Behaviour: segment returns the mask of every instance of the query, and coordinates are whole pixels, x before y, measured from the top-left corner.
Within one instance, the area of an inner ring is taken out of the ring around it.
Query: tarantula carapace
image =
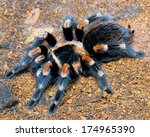
[[[67,16],[64,20],[62,28],[65,39],[64,43],[58,43],[55,37],[51,34],[47,33],[46,37],[37,37],[35,40],[27,50],[27,53],[24,59],[15,67],[9,72],[4,76],[7,78],[11,78],[25,69],[28,68],[30,72],[34,74],[36,78],[36,87],[35,92],[33,98],[29,103],[28,108],[31,109],[37,104],[41,97],[44,91],[52,81],[57,84],[57,91],[55,95],[52,103],[49,109],[49,113],[54,113],[58,106],[67,89],[68,85],[77,79],[79,75],[87,76],[92,75],[96,78],[99,84],[101,90],[106,92],[111,95],[113,95],[113,92],[107,83],[106,76],[102,68],[102,62],[108,62],[119,59],[122,57],[130,57],[137,58],[145,56],[143,52],[136,52],[132,49],[131,44],[133,36],[134,31],[132,31],[130,27],[127,29],[121,26],[115,22],[115,18],[114,18],[108,14],[101,13],[96,13],[83,20],[78,23],[71,17]]]

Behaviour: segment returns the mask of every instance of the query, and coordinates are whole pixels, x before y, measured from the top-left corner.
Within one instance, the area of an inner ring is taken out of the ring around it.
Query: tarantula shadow
[[[123,57],[128,57],[137,58],[145,56],[143,52],[135,52],[131,46],[134,32],[130,27],[127,29],[114,22],[112,18],[105,14],[101,13],[95,13],[82,21],[78,23],[71,17],[67,16],[64,20],[62,27],[65,41],[61,43],[57,42],[56,38],[51,34],[47,33],[44,37],[37,37],[35,40],[27,50],[27,53],[24,59],[15,67],[9,72],[5,76],[6,79],[11,78],[18,74],[24,70],[27,69],[36,76],[36,88],[33,97],[29,103],[27,108],[32,109],[38,103],[43,93],[50,83],[56,83],[57,87],[57,90],[54,96],[53,101],[49,109],[49,113],[54,113],[61,101],[67,89],[68,85],[75,81],[80,75],[87,76],[92,75],[97,79],[99,86],[102,92],[106,92],[111,95],[115,94],[108,85],[106,75],[102,68],[102,62],[108,62],[119,59]]]

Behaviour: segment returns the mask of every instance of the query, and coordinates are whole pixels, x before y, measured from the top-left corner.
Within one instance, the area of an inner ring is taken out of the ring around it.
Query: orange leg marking
[[[90,23],[89,22],[88,20],[85,20],[81,22],[77,25],[78,30],[79,29],[80,29],[86,25]]]
[[[38,46],[37,48],[34,48],[34,49],[30,51],[28,55],[31,57],[41,52],[41,50]]]
[[[88,62],[91,67],[95,62],[92,58],[86,55],[83,55],[82,57],[82,61],[83,60]]]
[[[69,71],[70,65],[66,63],[63,65],[61,76],[64,77],[66,77]]]
[[[45,65],[43,71],[43,75],[48,75],[48,71],[49,69],[52,65],[51,61],[48,61]]]
[[[100,50],[103,50],[104,46],[102,45],[97,45],[93,47],[93,50],[96,52]]]
[[[88,62],[90,62],[94,60],[90,57],[86,55],[83,55],[82,58],[82,60],[84,60]]]
[[[37,62],[39,62],[45,59],[45,56],[43,55],[41,55],[36,58]]]

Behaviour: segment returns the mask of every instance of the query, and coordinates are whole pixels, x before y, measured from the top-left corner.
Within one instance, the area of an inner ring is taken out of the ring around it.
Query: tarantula
[[[93,75],[97,79],[100,88],[102,92],[106,92],[111,95],[113,95],[113,92],[107,83],[106,76],[102,68],[102,62],[108,62],[119,59],[125,57],[139,58],[144,56],[144,52],[135,52],[131,46],[132,41],[134,32],[130,27],[127,29],[120,25],[115,22],[115,18],[106,14],[100,12],[92,15],[77,23],[72,17],[68,16],[64,19],[63,25],[62,27],[65,40],[63,43],[58,43],[56,39],[53,35],[49,33],[44,37],[36,37],[35,41],[31,45],[27,50],[27,54],[21,62],[9,72],[5,76],[6,79],[11,78],[25,69],[28,68],[30,72],[34,74],[36,78],[36,88],[33,97],[29,103],[27,108],[31,109],[38,103],[44,91],[52,81],[57,84],[57,92],[56,92],[52,103],[49,109],[49,113],[54,113],[61,101],[66,91],[69,84],[73,82],[81,75],[86,76]]]

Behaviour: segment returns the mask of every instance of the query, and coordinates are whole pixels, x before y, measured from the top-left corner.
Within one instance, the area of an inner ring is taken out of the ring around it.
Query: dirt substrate
[[[150,2],[147,0],[88,0],[85,1],[81,0],[58,0],[29,0],[23,1],[13,0],[1,0],[0,7],[0,80],[11,86],[12,93],[18,98],[19,103],[16,107],[4,109],[0,111],[0,119],[150,119],[150,46]],[[27,110],[27,104],[32,97],[35,86],[35,79],[29,72],[25,72],[10,80],[4,80],[3,75],[11,68],[18,63],[20,59],[24,56],[24,49],[29,46],[26,44],[33,38],[32,33],[43,28],[47,29],[60,39],[62,37],[61,26],[64,17],[68,14],[73,16],[79,20],[96,11],[105,11],[121,19],[119,23],[126,27],[129,23],[135,31],[135,36],[133,46],[138,51],[140,50],[145,52],[145,57],[141,59],[121,59],[121,60],[105,64],[103,66],[109,78],[112,82],[112,88],[115,93],[114,97],[106,95],[102,99],[98,99],[100,92],[97,82],[93,77],[86,78],[82,77],[72,85],[70,87],[56,113],[52,115],[48,115],[47,111],[50,105],[50,97],[54,95],[56,88],[55,86],[49,87],[46,91],[46,97],[32,110]],[[36,15],[31,15],[32,10]],[[35,16],[30,20],[31,16]]]

